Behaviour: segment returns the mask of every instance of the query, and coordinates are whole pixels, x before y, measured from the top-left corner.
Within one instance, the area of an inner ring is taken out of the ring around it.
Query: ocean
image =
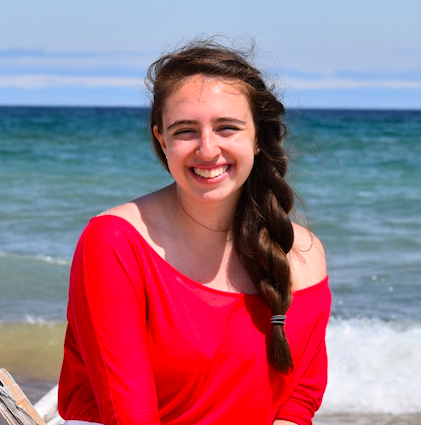
[[[329,360],[329,382],[322,408],[316,417],[316,424],[368,423],[421,424],[421,242],[421,111],[331,110],[291,110],[286,117],[290,132],[287,144],[291,160],[288,178],[303,203],[298,204],[298,212],[309,221],[311,230],[323,241],[326,250],[333,300],[332,313],[327,332]],[[65,321],[69,267],[78,237],[89,219],[104,210],[169,184],[171,179],[158,163],[150,147],[146,108],[88,108],[0,107],[0,366],[8,369],[34,401],[57,382],[60,367]]]

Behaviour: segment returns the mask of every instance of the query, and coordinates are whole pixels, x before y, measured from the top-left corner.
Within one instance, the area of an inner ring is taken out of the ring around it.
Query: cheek
[[[254,151],[250,148],[251,149],[248,149],[246,155],[245,153],[241,159],[242,167],[241,166],[243,178],[247,179],[251,172],[253,168],[255,159]]]
[[[168,156],[167,163],[168,168],[169,172],[174,180],[179,180],[181,172],[181,168],[180,165],[175,158],[170,158],[172,157]]]
[[[249,164],[249,174],[250,174],[254,166],[255,157],[254,154],[250,157]]]
[[[179,138],[175,140],[168,140],[167,147],[167,154],[169,158],[170,154],[173,158],[184,159],[190,155],[194,154],[198,148],[198,143],[196,137],[187,137],[183,138]]]
[[[185,144],[177,142],[173,143],[169,143],[167,146],[167,155],[170,160],[170,158],[175,161],[179,161],[184,158],[185,158],[188,153],[188,148]]]
[[[168,144],[166,152],[168,168],[173,176],[180,173],[185,171],[186,167],[186,158],[188,158],[191,153],[191,149],[189,149],[187,145],[182,143],[177,143],[173,144]]]

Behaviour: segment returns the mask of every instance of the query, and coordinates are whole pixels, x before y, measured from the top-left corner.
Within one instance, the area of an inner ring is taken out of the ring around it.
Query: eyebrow
[[[190,120],[179,120],[174,122],[167,127],[167,130],[169,130],[177,126],[184,125],[190,125],[198,123],[196,122],[198,121]]]
[[[246,126],[246,121],[231,117],[221,117],[214,120],[213,121],[213,122],[218,123],[226,122],[235,123],[241,126]],[[197,120],[177,120],[168,126],[167,129],[168,130],[181,125],[192,125],[197,124]]]
[[[242,126],[246,126],[247,122],[233,117],[222,117],[215,120],[216,123],[225,122],[229,122],[238,124]]]

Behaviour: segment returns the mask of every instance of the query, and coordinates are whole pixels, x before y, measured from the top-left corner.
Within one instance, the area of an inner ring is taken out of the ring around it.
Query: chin
[[[196,196],[199,198],[201,202],[210,203],[231,202],[229,201],[237,203],[240,196],[241,191],[239,190],[229,191],[218,189],[214,190],[200,192],[196,192]]]

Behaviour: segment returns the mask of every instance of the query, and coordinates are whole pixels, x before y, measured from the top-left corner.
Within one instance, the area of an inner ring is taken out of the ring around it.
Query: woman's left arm
[[[326,329],[330,314],[331,300],[331,295],[326,274],[326,262],[323,247],[319,240],[305,229],[295,225],[293,230],[297,236],[297,247],[296,252],[292,254],[290,260],[293,278],[297,291],[290,309],[287,313],[289,322],[289,330],[294,348],[294,370],[290,387],[292,391],[278,412],[274,425],[294,424],[311,425],[314,414],[320,406],[327,382],[327,358],[325,338]],[[311,289],[312,284],[319,281],[321,285],[315,289]]]

